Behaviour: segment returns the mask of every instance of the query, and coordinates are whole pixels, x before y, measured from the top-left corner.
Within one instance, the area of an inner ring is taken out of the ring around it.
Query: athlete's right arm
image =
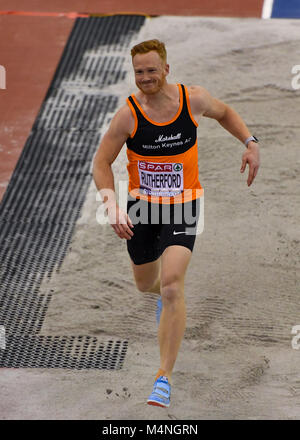
[[[94,157],[93,164],[93,176],[95,184],[105,205],[110,222],[113,228],[119,237],[129,239],[133,234],[129,226],[133,226],[127,214],[118,206],[115,193],[114,178],[111,166],[118,155],[127,139],[134,128],[134,119],[128,105],[121,108],[114,116],[107,131],[102,138],[100,145]]]

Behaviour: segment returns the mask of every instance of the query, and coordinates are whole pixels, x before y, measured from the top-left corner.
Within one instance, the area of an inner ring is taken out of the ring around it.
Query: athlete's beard
[[[143,84],[136,84],[139,89],[145,94],[148,95],[152,95],[157,93],[161,90],[165,83],[165,81],[166,75],[161,75],[163,76],[159,79],[157,81],[155,84],[150,81],[151,84],[155,85],[155,87],[148,89],[148,87],[143,87]]]

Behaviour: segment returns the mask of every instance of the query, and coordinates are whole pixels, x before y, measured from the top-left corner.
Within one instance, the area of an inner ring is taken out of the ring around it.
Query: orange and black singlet
[[[135,94],[128,97],[127,102],[135,119],[135,128],[126,142],[127,148],[129,183],[128,191],[131,197],[157,203],[180,203],[193,200],[203,195],[203,190],[199,180],[198,161],[197,130],[198,125],[192,116],[187,89],[184,85],[178,84],[180,103],[177,113],[172,120],[162,123],[155,122],[148,117],[136,99]]]

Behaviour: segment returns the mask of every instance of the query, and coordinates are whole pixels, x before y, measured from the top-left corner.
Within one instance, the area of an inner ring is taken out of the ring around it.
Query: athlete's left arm
[[[245,123],[239,114],[232,108],[223,102],[211,96],[209,92],[204,88],[195,86],[190,89],[191,110],[195,117],[199,116],[203,116],[215,119],[229,132],[243,143],[251,134]],[[260,164],[259,148],[257,143],[250,141],[242,156],[242,163],[240,171],[243,173],[248,162],[249,170],[247,182],[248,186],[250,186],[257,174]]]

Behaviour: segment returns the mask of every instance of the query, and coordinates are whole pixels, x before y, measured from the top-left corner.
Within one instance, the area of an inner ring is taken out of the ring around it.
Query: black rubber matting
[[[56,72],[13,174],[0,206],[0,326],[4,326],[6,339],[5,349],[0,349],[0,367],[59,368],[82,368],[121,369],[129,341],[112,340],[104,342],[93,336],[45,336],[39,335],[52,294],[44,295],[40,293],[41,282],[58,270],[65,256],[91,180],[91,161],[101,139],[101,129],[118,104],[116,96],[106,91],[108,86],[116,84],[126,76],[123,65],[130,48],[130,43],[146,19],[141,16],[121,16],[78,18],[75,22]]]

